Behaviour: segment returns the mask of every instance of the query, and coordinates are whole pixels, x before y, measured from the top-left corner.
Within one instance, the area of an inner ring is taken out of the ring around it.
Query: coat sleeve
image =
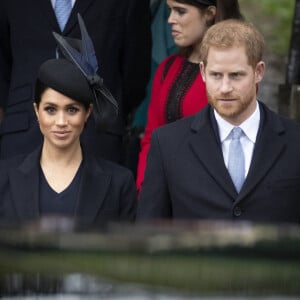
[[[152,136],[145,175],[143,186],[138,204],[137,220],[157,219],[168,218],[172,218],[172,209],[170,197],[165,172],[165,164],[162,153],[162,149],[160,145],[158,136],[156,131],[154,131]]]
[[[144,175],[146,167],[147,156],[149,151],[150,145],[151,137],[153,130],[165,124],[161,115],[164,112],[161,112],[161,107],[164,105],[160,103],[165,101],[165,99],[161,99],[160,94],[160,90],[163,83],[162,79],[165,66],[170,57],[170,56],[164,60],[158,67],[154,76],[153,81],[151,94],[151,98],[149,104],[147,115],[147,121],[145,130],[144,135],[140,143],[141,150],[140,150],[138,163],[137,170],[137,177],[136,182],[137,188],[140,192],[144,178]]]
[[[128,114],[141,103],[145,96],[146,88],[150,76],[151,58],[151,42],[150,7],[149,0],[128,0],[129,5],[128,9],[126,30],[124,42],[123,71],[123,91],[124,99],[123,103],[124,115]]]
[[[0,108],[5,110],[7,99],[10,82],[11,65],[12,63],[9,32],[9,27],[7,19],[6,7],[4,5],[4,1],[0,1]]]

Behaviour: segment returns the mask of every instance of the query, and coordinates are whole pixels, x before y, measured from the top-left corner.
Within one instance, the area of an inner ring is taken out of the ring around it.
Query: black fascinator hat
[[[65,58],[54,59],[48,60],[42,64],[39,70],[37,78],[41,82],[46,86],[50,87],[67,96],[86,105],[93,103],[93,112],[97,126],[104,126],[118,116],[118,104],[108,89],[103,85],[103,80],[98,74],[98,64],[92,40],[89,36],[82,18],[78,13],[78,20],[81,33],[81,40],[61,36],[59,33],[52,32],[58,44],[59,49]]]

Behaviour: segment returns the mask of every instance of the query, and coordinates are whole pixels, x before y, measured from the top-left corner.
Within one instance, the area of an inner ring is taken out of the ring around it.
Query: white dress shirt
[[[253,114],[246,120],[238,126],[243,130],[243,134],[240,139],[243,148],[245,159],[245,179],[247,175],[250,167],[253,152],[259,127],[260,119],[260,110],[257,102],[256,108]],[[222,147],[223,156],[226,167],[228,166],[229,145],[231,141],[231,134],[230,136],[231,131],[235,126],[226,121],[214,110],[214,112],[218,127],[220,139]]]

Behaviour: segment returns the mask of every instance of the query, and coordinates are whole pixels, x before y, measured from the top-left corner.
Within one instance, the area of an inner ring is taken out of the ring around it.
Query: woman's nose
[[[62,112],[60,112],[57,116],[56,123],[57,125],[62,126],[67,125],[67,119],[66,115]]]
[[[170,24],[172,24],[176,21],[174,21],[174,16],[172,10],[170,10],[169,16],[167,21],[169,25]]]

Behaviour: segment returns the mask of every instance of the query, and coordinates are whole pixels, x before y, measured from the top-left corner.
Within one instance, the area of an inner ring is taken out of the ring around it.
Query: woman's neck
[[[41,167],[45,177],[49,185],[52,189],[58,193],[62,192],[64,190],[69,186],[76,175],[82,161],[82,150],[79,143],[75,146],[68,149],[69,150],[53,148],[50,144],[44,143],[42,150],[40,162]]]
[[[190,62],[199,64],[200,62],[200,54],[201,42],[198,43],[194,45],[193,44],[192,50],[188,58],[188,62],[189,60]]]
[[[66,167],[72,165],[80,165],[83,156],[81,147],[79,143],[75,146],[68,149],[59,149],[51,147],[51,145],[44,143],[42,148],[41,159],[40,161],[42,166],[50,165],[55,164],[58,168],[61,167]]]

